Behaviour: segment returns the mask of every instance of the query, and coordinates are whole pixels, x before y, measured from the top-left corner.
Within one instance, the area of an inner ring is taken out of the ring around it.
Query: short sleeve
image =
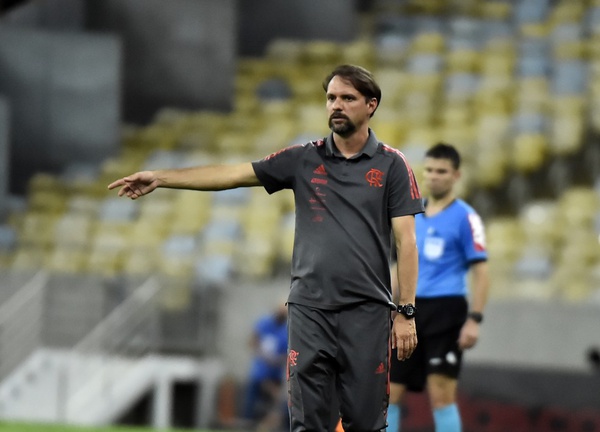
[[[298,160],[302,152],[304,146],[300,145],[294,145],[271,154],[260,160],[252,162],[253,168],[257,177],[267,192],[271,194],[283,189],[289,189],[293,188],[295,174],[298,166]]]
[[[401,152],[396,152],[395,157],[394,169],[390,172],[391,178],[389,200],[388,206],[390,218],[421,213],[424,211],[421,193],[413,171],[405,157]]]

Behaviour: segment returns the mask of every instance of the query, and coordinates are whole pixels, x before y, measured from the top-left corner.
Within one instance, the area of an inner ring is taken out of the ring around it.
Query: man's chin
[[[332,132],[340,136],[344,137],[348,137],[352,135],[355,131],[355,129],[353,128],[349,128],[345,126],[341,127],[337,127],[334,125],[330,125],[330,128]]]

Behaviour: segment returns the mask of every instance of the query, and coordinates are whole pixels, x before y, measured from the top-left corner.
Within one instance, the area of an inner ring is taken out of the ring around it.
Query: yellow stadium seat
[[[309,40],[304,43],[304,49],[302,55],[302,62],[306,65],[316,67],[315,72],[324,77],[331,69],[341,62],[341,44],[337,42],[329,40]],[[320,73],[316,71],[322,71]]]
[[[523,245],[523,232],[521,226],[516,218],[504,216],[505,217],[495,217],[486,222],[486,230],[487,246],[491,261],[496,260],[513,263],[519,255]]]
[[[401,100],[405,92],[410,88],[409,83],[410,77],[404,70],[396,68],[384,67],[375,70],[374,73],[385,97],[384,101],[391,101],[389,106],[393,106]]]
[[[367,39],[358,39],[341,46],[341,59],[347,63],[360,65],[372,71],[375,64],[375,53],[376,49],[371,41]]]
[[[549,21],[552,25],[556,25],[561,23],[572,22],[580,22],[585,12],[585,8],[582,2],[574,1],[562,1],[555,5],[551,10]]]
[[[446,61],[446,68],[449,73],[455,73],[459,72],[470,73],[479,73],[481,66],[481,56],[479,52],[473,49],[457,49],[447,53],[445,57]]]
[[[411,42],[410,51],[412,55],[419,53],[442,53],[446,46],[445,38],[442,33],[434,32],[421,32],[416,35]]]
[[[474,177],[477,184],[484,188],[491,188],[499,186],[505,178],[508,165],[508,157],[505,151],[501,148],[493,149],[486,148],[486,152],[479,152],[476,157]]]
[[[561,239],[561,229],[558,206],[556,201],[539,199],[531,201],[520,209],[518,216],[524,239],[531,245],[538,245],[549,248],[553,250]]]
[[[43,247],[47,247],[52,245],[54,240],[54,232],[58,217],[57,215],[37,212],[28,212],[23,218],[20,225],[18,236],[20,244],[27,245],[33,245]]]
[[[593,237],[592,231],[597,217],[600,211],[600,198],[594,187],[574,186],[563,192],[558,201],[558,210],[561,223],[565,228],[564,232],[566,236],[570,236],[570,231],[580,229],[585,229],[589,231],[589,235]]]
[[[94,226],[95,220],[92,215],[81,213],[67,213],[59,218],[55,226],[53,243],[56,245],[83,248],[89,245],[90,239]]]
[[[507,2],[491,1],[485,1],[480,4],[480,14],[484,19],[505,21],[511,18],[512,11],[513,9],[511,4]]]
[[[512,148],[512,164],[515,169],[520,172],[529,173],[534,172],[540,168],[545,161],[549,146],[545,134],[541,133],[521,133],[514,138]]]
[[[283,64],[292,67],[300,62],[303,56],[304,44],[299,40],[279,38],[276,38],[268,44],[265,51],[265,55],[268,60]]]
[[[510,55],[500,54],[488,54],[482,56],[480,61],[481,67],[481,73],[485,75],[496,75],[513,76],[515,65],[515,57]]]
[[[511,123],[511,117],[506,113],[500,113],[485,111],[479,113],[476,119],[475,132],[475,137],[479,148],[487,150],[488,147],[495,148],[502,147],[507,138],[507,134],[510,129]]]
[[[543,38],[547,37],[550,32],[550,25],[545,22],[527,22],[522,24],[519,28],[520,33],[522,37],[531,38]]]
[[[552,154],[560,156],[571,155],[577,152],[582,148],[585,129],[585,120],[582,116],[573,114],[574,115],[555,115],[550,126],[550,150]]]
[[[557,293],[560,298],[569,302],[578,303],[584,303],[590,296],[593,288],[590,284],[589,276],[590,272],[590,268],[573,261],[569,260],[559,264],[552,278],[552,283],[557,289]]]
[[[557,42],[554,46],[552,50],[553,56],[555,60],[569,60],[584,59],[587,53],[588,46],[585,40],[569,40]]]
[[[63,188],[59,188],[55,190],[33,190],[28,193],[28,199],[29,209],[35,211],[59,214],[64,212],[67,206],[67,194]]]

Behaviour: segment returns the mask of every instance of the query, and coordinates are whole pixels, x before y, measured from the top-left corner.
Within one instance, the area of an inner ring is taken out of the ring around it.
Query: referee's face
[[[452,161],[448,159],[444,159],[427,157],[424,162],[424,173],[423,178],[425,187],[428,191],[430,196],[435,199],[441,199],[451,194],[455,183],[460,177],[460,172],[453,167]]]
[[[368,127],[368,122],[371,115],[377,106],[377,100],[373,99],[369,101],[358,91],[353,86],[350,82],[338,76],[334,76],[330,82],[327,91],[327,108],[329,119],[329,128],[335,133],[343,137],[351,136],[356,131]]]

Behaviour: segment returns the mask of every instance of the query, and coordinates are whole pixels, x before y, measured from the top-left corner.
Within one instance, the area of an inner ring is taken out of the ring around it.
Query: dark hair
[[[324,90],[327,91],[330,81],[336,76],[349,81],[357,91],[364,95],[366,100],[368,101],[374,98],[377,100],[378,107],[381,99],[381,90],[379,86],[376,82],[371,72],[360,66],[345,64],[336,67],[325,79],[322,84]],[[371,116],[375,113],[373,112]]]
[[[458,170],[460,168],[461,158],[459,153],[455,147],[446,143],[440,142],[428,149],[424,157],[428,157],[436,159],[446,159],[450,160],[454,168]]]

